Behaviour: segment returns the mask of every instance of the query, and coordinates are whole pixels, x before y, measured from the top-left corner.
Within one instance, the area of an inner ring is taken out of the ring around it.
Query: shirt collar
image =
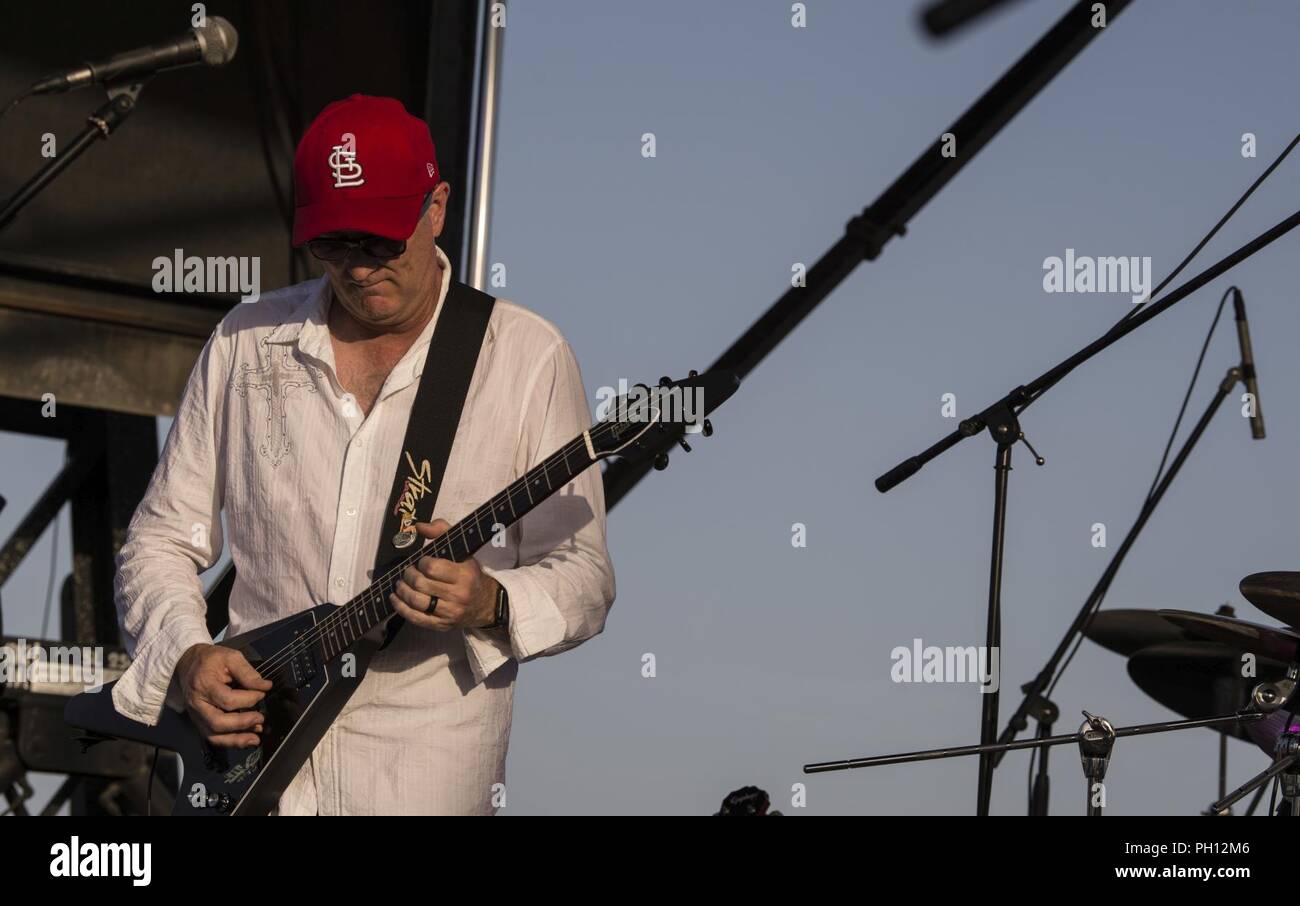
[[[302,299],[293,307],[288,318],[268,336],[268,343],[295,343],[301,352],[334,367],[333,349],[328,328],[329,282],[327,277],[322,276]],[[428,347],[448,293],[452,278],[451,263],[441,248],[435,246],[435,251],[441,270],[439,294],[433,316],[412,345],[393,369],[383,391],[383,396],[401,389],[420,377],[422,373]]]

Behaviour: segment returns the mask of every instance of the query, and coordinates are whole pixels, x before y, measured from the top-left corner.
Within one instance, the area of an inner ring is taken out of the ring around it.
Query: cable
[[[1170,452],[1189,401],[1211,340],[1229,295],[1236,289],[1235,285],[1229,287],[1222,296],[1213,320],[1202,347],[1180,409],[1169,438],[1165,447],[1157,470],[1147,494],[1146,501],[1150,500],[1162,476]]]
[[[147,785],[147,803],[146,816],[152,816],[152,794],[154,781],[160,750],[156,745],[153,757]]]
[[[1167,286],[1195,257],[1265,180],[1282,162],[1300,142],[1300,134],[1297,134],[1287,146],[1181,262],[1161,283],[1150,292],[1148,300],[1140,306],[1135,306],[1110,328],[1104,336],[1111,335],[1148,306],[1157,294]],[[1039,389],[1030,400],[1021,405],[1016,414],[1022,412],[1065,375],[1062,375],[1055,380]]]
[[[1229,296],[1236,286],[1225,289],[1201,348],[1186,392],[1151,485],[1144,500],[1139,519],[1152,504],[1154,492],[1163,475],[1169,454],[1193,392],[1209,346]],[[1043,693],[1044,697],[1051,695],[1060,679],[1081,647],[1085,635],[1080,631],[1075,640],[1073,646],[1056,672],[1049,687]],[[1032,750],[1029,763],[1029,801],[1032,806],[1033,774],[1037,750]],[[1093,608],[1093,616],[1098,612],[1109,588],[1108,584],[1101,592]],[[1179,266],[1179,271],[1187,262],[1190,257]]]
[[[1222,296],[1199,355],[1180,410],[1151,486],[1144,500],[1139,519],[1152,504],[1152,498],[1155,488],[1161,480],[1167,458],[1192,393],[1209,345],[1220,318],[1228,297],[1234,287],[1229,287]],[[1081,632],[1074,641],[1074,646],[1058,670],[1045,695],[1050,695],[1066,669],[1081,646],[1085,637]],[[1109,583],[1101,592],[1093,608],[1093,616],[1098,612],[1109,588]]]
[[[1148,294],[1148,300],[1141,306],[1135,306],[1116,322],[1104,336],[1111,335],[1144,309],[1195,257],[1300,142],[1299,132],[1271,164],[1267,167],[1191,251],[1164,280]],[[1186,396],[1156,473],[1143,505],[1144,510],[1150,503],[1151,496],[1158,483],[1201,365],[1210,338],[1213,334],[1227,296],[1225,292],[1198,361]],[[1056,671],[1051,683],[1043,695],[1050,695],[1082,644],[1083,637],[1081,633],[1063,663]],[[1045,385],[1015,411],[1018,416],[1065,375]],[[1031,752],[1029,767],[1030,796],[1032,797],[1032,779],[1036,752]],[[1107,588],[1103,589],[1093,609],[1095,615],[1104,599]]]
[[[2,118],[14,109],[31,95],[30,89],[24,91],[14,98],[6,105],[0,109],[0,118]]]

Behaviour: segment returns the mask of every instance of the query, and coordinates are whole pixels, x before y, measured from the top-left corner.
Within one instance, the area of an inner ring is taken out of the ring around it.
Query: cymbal
[[[1271,571],[1252,574],[1240,581],[1240,591],[1245,598],[1266,614],[1291,627],[1300,626],[1300,572]]]
[[[1296,662],[1300,657],[1300,634],[1285,628],[1266,626],[1228,617],[1176,610],[1161,610],[1159,613],[1194,636],[1226,645],[1236,651],[1247,652],[1287,663]]]
[[[1216,642],[1196,641],[1180,641],[1151,646],[1134,654],[1128,661],[1128,673],[1139,687],[1158,702],[1186,718],[1193,719],[1226,715],[1242,709],[1249,704],[1252,690],[1259,682],[1284,678],[1287,665],[1271,658],[1257,657],[1255,667],[1256,677],[1242,677],[1241,652]],[[1235,738],[1257,742],[1248,731],[1248,725],[1225,725],[1216,729]]]
[[[1173,642],[1194,640],[1191,635],[1154,610],[1130,609],[1097,611],[1082,632],[1086,637],[1112,651],[1128,657],[1147,647]]]

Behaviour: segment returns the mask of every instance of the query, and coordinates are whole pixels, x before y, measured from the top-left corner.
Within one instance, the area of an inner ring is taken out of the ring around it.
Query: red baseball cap
[[[432,139],[426,122],[409,114],[397,99],[355,94],[326,106],[306,130],[295,152],[295,214],[292,243],[297,246],[325,233],[340,231],[364,232],[397,240],[409,239],[417,224],[424,199],[440,180]]]

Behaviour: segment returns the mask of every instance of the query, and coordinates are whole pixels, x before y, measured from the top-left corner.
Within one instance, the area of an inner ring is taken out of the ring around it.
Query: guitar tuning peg
[[[688,374],[688,378],[694,378],[698,376],[698,371],[694,369],[691,369]]]
[[[667,453],[661,453],[656,455],[653,461],[653,468],[658,471],[666,469],[669,463],[669,459]]]
[[[713,432],[713,428],[709,419],[707,418],[703,420],[701,433],[706,437],[710,437]]]
[[[679,438],[678,443],[685,452],[691,452],[691,448],[684,438]]]
[[[670,386],[672,382],[671,378],[667,376],[662,376],[659,381],[659,387],[665,387]]]

